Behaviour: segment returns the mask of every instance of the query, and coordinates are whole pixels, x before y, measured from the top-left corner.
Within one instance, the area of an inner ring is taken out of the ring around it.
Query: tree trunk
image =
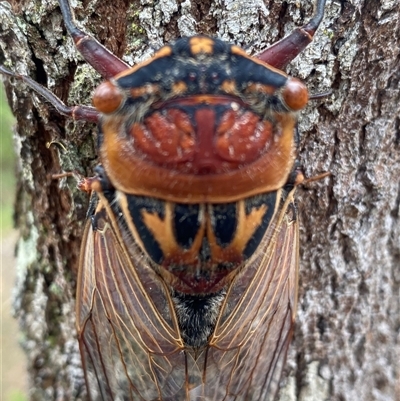
[[[289,67],[289,73],[305,80],[312,94],[332,90],[331,96],[310,103],[300,116],[301,143],[298,156],[308,178],[329,170],[330,177],[299,187],[297,198],[301,221],[301,247],[299,301],[295,333],[282,381],[280,400],[314,401],[400,400],[400,223],[400,3],[396,0],[328,1],[324,20],[313,42]],[[63,117],[22,83],[6,81],[7,94],[16,117],[15,142],[19,159],[15,219],[21,235],[17,246],[18,274],[15,309],[25,340],[24,345],[28,358],[31,400],[86,400],[85,388],[74,324],[74,303],[77,263],[88,198],[76,189],[73,179],[53,180],[50,175],[66,171],[77,171],[89,177],[97,163],[95,144],[96,128],[89,124],[75,123]],[[163,1],[87,0],[73,3],[77,20],[109,49],[132,65],[152,54],[155,48],[178,37],[202,33],[213,35],[246,48],[254,55],[310,19],[313,1],[279,0],[210,0]],[[48,88],[68,104],[90,104],[90,95],[101,78],[81,59],[65,29],[57,1],[15,0],[11,4],[0,2],[0,62],[14,71],[28,75]]]

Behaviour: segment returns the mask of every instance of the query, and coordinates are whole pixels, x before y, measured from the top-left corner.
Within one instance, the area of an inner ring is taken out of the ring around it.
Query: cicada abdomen
[[[93,192],[82,244],[77,291],[77,328],[88,391],[92,400],[255,401],[274,400],[291,338],[296,309],[298,264],[298,224],[294,199],[295,188],[301,177],[296,168],[296,114],[308,103],[308,92],[304,84],[280,70],[310,43],[323,15],[326,0],[318,0],[315,15],[308,24],[253,58],[236,46],[202,35],[182,39],[162,48],[149,60],[130,68],[76,26],[67,0],[59,0],[67,28],[84,58],[107,80],[98,87],[93,98],[94,108],[86,106],[67,107],[53,95],[28,77],[17,75],[1,66],[0,72],[23,80],[48,100],[62,113],[75,119],[99,122],[99,165],[96,176],[80,184]]]

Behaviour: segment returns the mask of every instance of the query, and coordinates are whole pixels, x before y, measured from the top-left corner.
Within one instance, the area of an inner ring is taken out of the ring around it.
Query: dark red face
[[[106,171],[116,188],[126,193],[155,197],[176,202],[197,203],[205,202],[220,203],[234,201],[250,196],[275,190],[283,186],[292,168],[295,156],[293,134],[296,121],[295,112],[306,105],[308,98],[307,90],[302,83],[256,59],[251,58],[241,49],[216,39],[200,36],[180,40],[173,45],[162,48],[151,60],[126,71],[99,86],[94,96],[94,104],[103,114],[101,125],[103,136],[101,155]]]

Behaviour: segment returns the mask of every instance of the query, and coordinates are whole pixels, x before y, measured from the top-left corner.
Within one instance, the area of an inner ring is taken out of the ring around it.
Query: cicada
[[[0,72],[23,80],[64,114],[75,119],[99,123],[99,164],[94,177],[86,179],[79,185],[92,193],[81,249],[76,303],[77,329],[88,392],[92,400],[178,401],[271,400],[275,398],[292,333],[296,310],[298,271],[298,220],[294,199],[295,186],[303,179],[296,162],[296,134],[297,114],[307,103],[309,96],[305,84],[280,70],[309,44],[323,17],[325,0],[319,0],[311,21],[254,58],[237,46],[203,35],[180,39],[162,48],[150,59],[131,68],[103,47],[100,43],[77,27],[67,0],[59,0],[65,24],[82,56],[106,79],[94,92],[93,106],[68,107],[46,89],[32,80],[1,67]]]

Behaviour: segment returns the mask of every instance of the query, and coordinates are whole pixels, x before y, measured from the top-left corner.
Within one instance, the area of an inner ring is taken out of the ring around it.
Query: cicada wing
[[[113,213],[105,200],[101,200],[94,215],[94,222],[86,227],[79,277],[77,299],[78,331],[87,380],[93,400],[108,400],[217,401],[225,400],[248,401],[274,400],[291,337],[297,297],[298,235],[296,218],[291,193],[275,215],[257,250],[234,280],[227,294],[216,326],[207,346],[202,349],[194,349],[184,346],[181,340],[171,299],[161,281],[147,264],[148,260],[123,229],[119,230]]]
[[[89,391],[92,400],[160,400],[162,393],[166,397],[172,397],[185,387],[185,356],[177,325],[172,321],[167,320],[175,315],[171,311],[171,303],[160,281],[155,278],[153,270],[147,265],[142,253],[133,247],[128,254],[120,233],[117,229],[115,218],[106,201],[101,198],[91,222],[86,227],[81,255],[77,293],[77,326],[81,352]]]
[[[213,335],[207,352],[205,366],[206,399],[215,401],[226,400],[259,401],[274,400],[277,391],[289,344],[291,339],[296,308],[298,265],[298,227],[295,210],[292,201],[293,192],[286,200],[280,212],[276,214],[255,254],[248,262],[236,279],[227,295],[220,319]]]

